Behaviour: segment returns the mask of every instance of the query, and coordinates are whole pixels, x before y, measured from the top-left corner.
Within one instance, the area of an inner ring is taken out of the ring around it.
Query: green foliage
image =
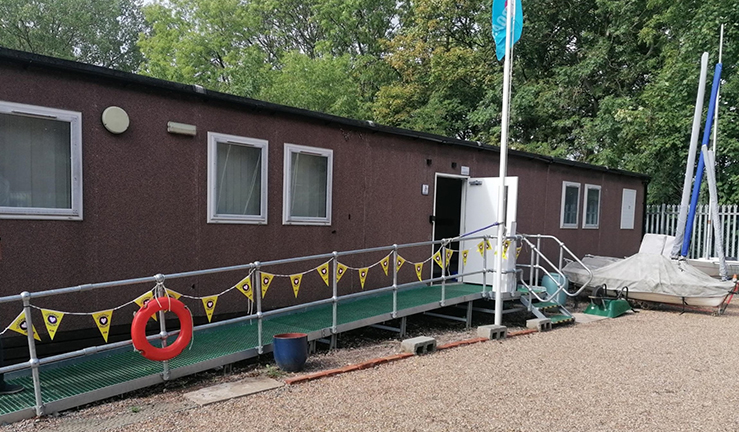
[[[282,69],[272,71],[271,85],[263,90],[258,98],[274,102],[347,117],[360,118],[367,118],[367,109],[363,105],[359,87],[356,83],[353,76],[355,72],[349,54],[337,57],[329,56],[323,56],[312,58],[296,51],[284,55]]]
[[[280,379],[286,376],[286,372],[280,369],[275,365],[266,365],[265,369],[265,373],[269,378],[276,379]]]
[[[490,59],[494,58],[487,7],[484,3],[476,0],[417,0],[401,18],[402,25],[395,37],[388,41],[386,60],[398,74],[398,79],[379,90],[374,107],[375,120],[385,124],[469,139],[473,139],[480,131],[469,119],[471,113],[479,106],[486,84],[495,72],[491,67]]]
[[[199,84],[215,90],[246,96],[255,96],[265,83],[268,68],[264,63],[263,51],[253,42],[257,36],[253,30],[255,19],[239,0],[173,0],[167,4],[152,4],[143,8],[145,17],[152,30],[142,35],[139,45],[147,60],[142,67],[142,72],[160,78],[188,84]]]
[[[327,113],[498,145],[501,127],[502,62],[497,62],[491,33],[490,0],[155,0],[142,7],[142,0],[0,0],[0,45],[142,73],[160,78]],[[510,134],[510,147],[652,175],[649,193],[650,202],[678,202],[692,123],[701,52],[710,51],[712,65],[718,59],[718,25],[726,23],[717,167],[719,193],[724,202],[739,202],[739,130],[737,60],[739,56],[739,11],[735,0],[700,1],[696,0],[580,0],[572,3],[553,0],[524,0],[524,34],[515,47]]]
[[[0,46],[67,59],[71,59],[126,71],[134,71],[143,60],[136,43],[139,34],[144,28],[144,23],[140,8],[140,0],[1,0],[0,5]]]

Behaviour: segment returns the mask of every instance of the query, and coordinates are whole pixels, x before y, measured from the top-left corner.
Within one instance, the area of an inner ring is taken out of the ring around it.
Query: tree
[[[478,132],[469,121],[469,115],[479,104],[487,83],[496,72],[490,67],[493,56],[489,20],[484,3],[478,0],[420,0],[410,3],[409,8],[401,18],[401,26],[394,38],[387,42],[387,61],[397,73],[397,80],[379,89],[374,109],[375,121],[396,126],[470,139],[474,138]]]
[[[173,0],[165,4],[159,3],[143,7],[145,18],[151,29],[148,33],[140,35],[139,45],[147,60],[141,67],[142,72],[155,77],[188,84],[198,84],[215,90],[254,97],[266,83],[266,72],[270,67],[265,61],[265,53],[255,41],[257,34],[253,30],[256,26],[254,16],[249,15],[239,0],[212,1],[208,0]]]
[[[700,67],[699,62],[702,51],[708,51],[710,56],[708,82],[704,104],[704,114],[707,109],[713,66],[718,59],[719,25],[726,22],[725,43],[723,53],[723,83],[721,90],[720,122],[719,126],[717,172],[719,198],[722,202],[735,203],[739,200],[739,120],[737,110],[739,95],[739,79],[736,75],[739,52],[734,41],[739,40],[739,12],[734,1],[701,2],[697,1],[671,2],[664,0],[655,0],[650,3],[656,12],[641,32],[643,37],[658,40],[664,47],[660,54],[662,67],[655,70],[652,78],[639,97],[640,109],[626,112],[627,118],[642,127],[632,134],[639,147],[631,156],[631,168],[650,174],[653,178],[650,188],[650,201],[655,203],[666,202],[679,202],[687,154]]]
[[[140,0],[3,0],[0,4],[0,45],[9,48],[62,58],[74,60],[127,71],[134,71],[142,61],[142,56],[136,44],[139,33],[144,30],[144,23],[140,8]]]
[[[391,33],[391,17],[385,15],[395,11],[388,0],[357,0],[350,4],[360,8],[352,12],[345,3],[332,0],[255,0],[248,2],[237,0],[173,0],[145,6],[144,13],[152,31],[142,35],[139,44],[146,57],[142,70],[151,76],[191,84],[199,84],[212,89],[354,118],[369,119],[369,106],[378,88],[389,79],[388,67],[377,54],[380,39]]]
[[[337,57],[329,56],[322,56],[313,58],[296,51],[284,55],[282,68],[274,71],[269,86],[260,93],[259,98],[273,102],[336,115],[360,119],[367,118],[367,108],[362,100],[359,87],[354,80],[353,76],[355,72],[352,67],[352,61],[349,55]]]
[[[151,29],[142,34],[139,44],[147,59],[141,70],[153,76],[319,111],[496,145],[500,141],[502,62],[496,62],[491,31],[489,0],[307,0],[162,0],[143,9]],[[736,76],[739,11],[734,0],[703,2],[696,0],[580,0],[576,2],[538,0],[524,2],[524,33],[514,50],[514,71],[510,134],[512,148],[649,174],[652,178],[649,193],[650,202],[674,202],[679,198],[689,139],[700,53],[709,49],[715,62],[719,23],[727,23],[718,164],[719,191],[726,200],[739,200],[739,124],[736,101],[739,96],[739,80]]]

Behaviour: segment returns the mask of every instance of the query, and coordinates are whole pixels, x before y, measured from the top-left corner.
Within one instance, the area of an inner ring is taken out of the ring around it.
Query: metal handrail
[[[165,280],[243,270],[262,269],[269,266],[281,265],[326,258],[335,259],[339,257],[375,252],[390,251],[437,244],[447,245],[458,238],[454,238],[394,245],[320,254],[261,262],[257,261],[247,264],[168,274],[159,274],[152,276],[80,285],[0,297],[0,303],[23,301],[24,295],[28,302],[32,299],[144,283],[163,284]],[[308,303],[262,312],[259,307],[257,313],[222,321],[196,326],[195,331],[248,320],[268,317],[292,312],[301,309],[333,302],[333,297]],[[115,349],[131,345],[131,340],[92,347],[40,359],[38,364],[46,364]],[[377,294],[389,290],[398,290],[424,283],[445,282],[453,277],[444,274],[442,277],[426,279],[420,281],[385,287],[336,297],[338,301]],[[0,368],[0,374],[31,368],[29,363],[21,363]],[[149,336],[148,339],[165,339],[179,333],[179,329],[170,333],[160,329],[160,334]],[[454,277],[463,277],[482,273],[482,270],[455,275]],[[490,236],[467,237],[466,240],[489,239]],[[261,295],[257,294],[256,303],[261,303]],[[260,284],[253,284],[255,288]]]
[[[157,296],[166,295],[166,280],[245,270],[251,271],[253,293],[256,297],[249,306],[249,313],[253,304],[257,307],[255,313],[217,322],[200,325],[192,329],[197,332],[207,329],[241,322],[257,320],[257,352],[261,354],[265,345],[263,338],[263,321],[268,318],[291,313],[298,310],[332,304],[332,323],[330,329],[333,338],[338,332],[338,307],[341,302],[392,291],[393,299],[392,317],[398,317],[398,292],[407,288],[416,287],[420,284],[429,284],[441,282],[440,306],[445,306],[447,282],[451,280],[479,274],[483,274],[482,296],[485,297],[495,289],[487,290],[487,274],[497,272],[486,267],[487,248],[483,248],[483,269],[452,275],[447,273],[447,254],[442,254],[441,276],[418,281],[398,283],[398,250],[439,244],[443,248],[456,241],[482,240],[488,242],[497,236],[485,235],[472,236],[477,230],[454,238],[351,250],[261,262],[257,261],[246,264],[167,274],[80,285],[35,292],[24,292],[18,295],[0,297],[0,304],[17,301],[23,302],[27,328],[32,328],[31,300],[39,298],[97,290],[134,284],[153,283]],[[261,273],[267,267],[310,261],[327,258],[333,268],[330,284],[332,291],[331,297],[297,305],[271,310],[263,310],[261,287]],[[393,260],[392,285],[339,296],[337,274],[338,258],[375,252],[389,252]],[[39,373],[39,367],[62,361],[124,348],[133,345],[131,340],[95,346],[39,359],[36,354],[36,344],[32,331],[27,331],[30,361],[0,368],[0,374],[31,369],[33,380],[37,415],[44,415],[44,410]],[[159,315],[159,334],[147,336],[148,340],[160,339],[164,345],[169,337],[179,334],[179,330],[167,331],[162,311]],[[164,381],[170,378],[169,363],[163,361],[161,374]],[[501,270],[501,273],[521,272],[517,270]],[[516,235],[505,238],[515,240]]]
[[[564,292],[567,296],[572,297],[577,296],[588,287],[593,278],[593,272],[586,266],[582,262],[563,242],[554,236],[550,235],[530,235],[522,234],[517,237],[527,244],[532,251],[532,256],[536,253],[536,263],[532,263],[528,264],[520,264],[519,267],[529,267],[531,270],[536,269],[537,279],[539,270],[543,270],[548,276],[552,276],[550,272],[544,267],[539,264],[541,258],[562,278],[552,278],[559,288],[554,292],[542,299],[535,291],[531,290],[531,286],[521,278],[522,283],[530,293],[538,300],[544,302],[552,301],[560,292]],[[576,292],[572,293],[566,290],[564,284],[558,281],[566,277],[561,271],[565,251],[571,257],[587,271],[589,276],[587,281]],[[540,250],[540,240],[547,239],[555,241],[559,247],[559,265],[555,266]],[[536,247],[528,238],[537,239]]]

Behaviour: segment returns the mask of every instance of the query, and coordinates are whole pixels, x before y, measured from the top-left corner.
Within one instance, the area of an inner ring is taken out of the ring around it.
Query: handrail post
[[[158,316],[160,331],[161,347],[163,348],[167,346],[167,334],[164,311],[162,310],[157,312]],[[163,297],[167,294],[164,286],[165,278],[163,274],[159,273],[154,276],[156,282],[155,295],[158,298]],[[169,360],[162,361],[162,377],[165,381],[170,379]]]
[[[397,298],[398,289],[397,285],[398,281],[398,245],[393,243],[393,250],[392,254],[393,260],[393,286],[393,309],[391,315],[393,319],[397,317],[397,309],[398,305]]]
[[[37,357],[31,312],[30,300],[31,296],[29,292],[25,291],[21,293],[24,310],[27,337],[29,349],[29,364],[32,370],[32,376],[34,388],[34,393],[36,405],[35,407],[37,416],[41,416],[44,415],[44,407],[41,390],[39,370],[39,361]]]
[[[529,278],[529,285],[536,285],[536,282],[534,278],[534,269],[535,253],[534,248],[529,248],[531,249],[530,253],[530,257]],[[528,244],[529,243],[530,245],[530,243],[527,238],[526,240]]]
[[[539,285],[540,275],[539,270],[540,266],[541,246],[541,236],[537,236],[537,244],[536,248],[539,252],[536,256],[536,265],[535,278],[536,282],[535,285]]]
[[[487,266],[487,247],[489,240],[489,236],[485,235],[483,238],[483,251],[482,256],[483,262],[482,266],[483,276],[483,281],[482,294],[483,298],[486,297],[487,285],[487,275],[488,271]]]
[[[447,254],[446,253],[446,244],[448,243],[445,238],[440,249],[442,261],[442,269],[441,274],[442,278],[441,293],[441,297],[440,306],[445,306],[445,302],[446,278],[447,278],[446,273],[447,260],[446,259]]]
[[[333,336],[337,333],[338,315],[338,286],[337,275],[338,251],[333,251],[332,265],[333,269],[332,274],[332,329],[331,329]]]
[[[559,254],[558,271],[561,271],[563,266],[563,257],[564,251],[563,249],[564,243],[560,241],[558,241],[559,245]]]
[[[496,249],[497,255],[495,261],[496,276],[495,279],[495,306],[494,325],[502,325],[503,305],[502,294],[505,274],[503,272],[503,267],[504,263],[503,258],[503,251],[504,241],[507,235],[505,223],[501,223],[498,227],[498,231],[496,241]]]
[[[263,354],[263,318],[261,296],[262,292],[261,287],[262,278],[261,277],[261,263],[257,260],[255,263],[255,268],[252,293],[256,299],[258,332],[257,330],[258,344],[257,348],[258,354]]]

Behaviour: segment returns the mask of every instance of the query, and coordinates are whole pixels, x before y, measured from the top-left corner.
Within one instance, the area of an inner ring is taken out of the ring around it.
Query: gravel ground
[[[181,395],[206,386],[258,374],[279,375],[279,371],[263,364],[237,365],[233,371],[209,372],[53,417],[25,421],[2,427],[0,431],[232,431],[255,430],[300,431],[448,431],[473,430],[528,431],[539,430],[562,431],[739,431],[739,415],[733,411],[737,403],[735,362],[739,357],[739,307],[731,306],[721,318],[705,314],[645,310],[620,318],[560,328],[553,331],[465,346],[332,377],[198,408]],[[398,352],[399,342],[375,331],[355,332],[341,339],[345,348],[317,354],[308,359],[307,372],[337,367]],[[411,333],[435,335],[441,343],[473,337],[474,333],[461,327],[409,322]]]

